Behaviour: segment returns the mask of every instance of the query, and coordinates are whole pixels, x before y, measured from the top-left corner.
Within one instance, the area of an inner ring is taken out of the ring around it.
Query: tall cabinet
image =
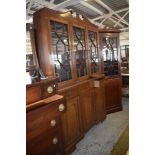
[[[119,37],[119,31],[117,30],[113,29],[111,30],[102,30],[99,32],[100,42],[100,48],[102,61],[102,71],[105,75],[106,76],[105,81],[105,93],[106,99],[105,97],[106,103],[106,109],[107,113],[115,112],[121,110],[122,110],[121,94],[121,90],[122,80],[120,74],[120,56]]]
[[[61,117],[62,121],[63,139],[65,150],[65,154],[68,155],[75,149],[75,144],[83,137],[85,132],[87,131],[96,123],[104,120],[106,116],[105,107],[105,97],[104,90],[102,95],[97,95],[98,92],[105,89],[94,89],[94,78],[91,78],[92,74],[94,76],[101,74],[101,61],[99,51],[99,37],[98,28],[87,20],[87,19],[80,16],[72,16],[71,12],[64,13],[55,11],[45,8],[44,8],[34,14],[34,24],[35,34],[37,49],[37,54],[40,68],[41,68],[46,76],[51,77],[55,76],[59,78],[58,89],[58,93],[65,96],[66,100],[67,107],[67,111]],[[98,108],[101,116],[96,117],[93,113],[97,113]],[[101,84],[99,87],[103,88],[105,84]],[[98,97],[97,103],[94,99],[95,95],[97,99]],[[102,76],[103,81],[104,76]]]

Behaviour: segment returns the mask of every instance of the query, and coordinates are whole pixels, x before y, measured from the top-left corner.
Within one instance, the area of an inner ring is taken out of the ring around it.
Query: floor
[[[112,150],[113,151],[109,154],[112,155],[126,155],[127,152],[129,148],[129,126],[127,126],[127,127],[123,132],[119,139]]]
[[[122,99],[123,107],[123,111],[118,112],[107,115],[107,117],[104,122],[100,123],[97,125],[96,125],[88,131],[83,139],[76,145],[76,150],[71,154],[74,155],[109,155],[114,146],[118,140],[120,136],[129,123],[129,101],[128,97],[123,97]]]

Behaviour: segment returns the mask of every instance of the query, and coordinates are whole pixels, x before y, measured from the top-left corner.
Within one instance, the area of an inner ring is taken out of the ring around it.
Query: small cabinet
[[[105,81],[105,88],[106,104],[106,109],[107,113],[115,112],[121,110],[122,110],[121,98],[122,94],[121,96],[121,90],[122,82],[121,78],[107,78]]]
[[[62,136],[61,120],[60,118],[61,114],[65,112],[66,110],[66,105],[65,101],[63,97],[59,95],[55,95],[53,96],[45,99],[38,102],[35,102],[30,105],[27,105],[26,122],[26,149],[27,155],[44,155],[55,154],[59,153],[61,155],[65,154],[64,153],[64,149],[62,141],[63,141]]]

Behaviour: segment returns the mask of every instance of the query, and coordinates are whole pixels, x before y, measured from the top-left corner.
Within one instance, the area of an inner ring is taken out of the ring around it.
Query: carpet
[[[129,100],[128,98],[124,98],[122,99],[123,107],[123,111],[118,112],[107,115],[107,118],[102,122],[96,125],[88,131],[83,139],[76,145],[76,150],[70,155],[109,155],[111,151],[117,142],[119,138],[122,134],[124,130],[125,130],[129,123],[129,103],[128,105]]]
[[[129,148],[129,127],[127,127],[121,136],[111,152],[110,155],[126,155],[127,152]]]

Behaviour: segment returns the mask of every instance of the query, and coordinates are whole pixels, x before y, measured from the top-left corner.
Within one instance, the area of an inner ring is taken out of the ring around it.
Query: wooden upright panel
[[[94,81],[94,88],[95,86],[94,90],[95,89],[94,93],[95,93],[94,99],[95,107],[94,106],[95,112],[95,117],[96,123],[100,122],[104,120],[106,116],[106,112],[105,99],[105,92],[104,79],[102,80],[98,80]]]
[[[122,97],[121,92],[121,87],[122,83],[121,78],[107,78],[105,81],[105,87],[106,103],[106,109],[107,113],[115,112],[121,110],[122,110],[121,95]]]
[[[84,131],[86,131],[91,128],[94,123],[94,106],[92,100],[92,92],[89,82],[85,83],[84,84],[79,86],[79,90],[80,104],[80,109],[82,114],[82,118]]]

